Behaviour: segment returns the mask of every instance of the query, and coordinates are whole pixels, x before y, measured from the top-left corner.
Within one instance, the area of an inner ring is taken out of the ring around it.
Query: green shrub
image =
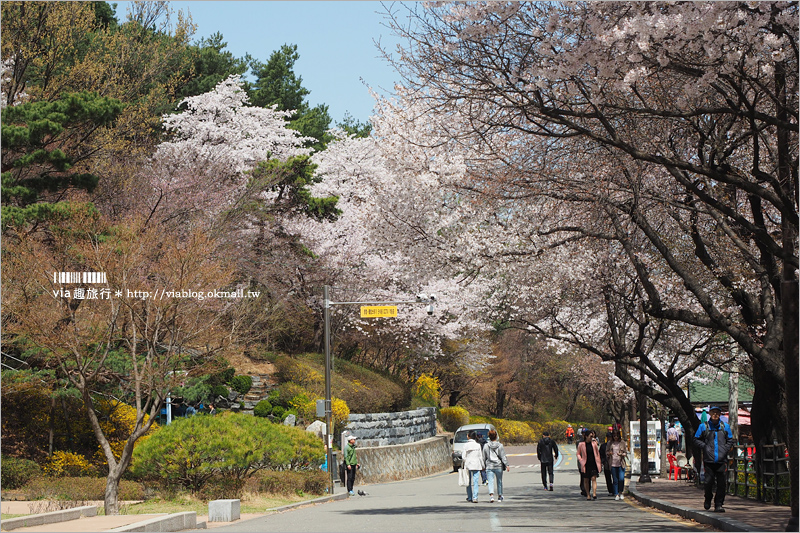
[[[205,377],[201,378],[189,378],[184,386],[175,388],[173,391],[173,398],[183,397],[186,402],[195,402],[207,399],[211,394],[211,388],[208,384]]]
[[[241,480],[262,469],[285,470],[317,470],[324,459],[323,443],[315,436],[301,429],[272,424],[267,419],[236,413],[226,413],[214,417],[199,416],[178,420],[160,430],[135,449],[132,468],[135,474],[149,480],[158,479],[168,486],[182,486],[197,494],[215,476]]]
[[[254,409],[254,415],[260,417],[266,417],[273,413],[273,408],[268,400],[260,400]]]
[[[221,396],[227,398],[229,394],[229,390],[226,386],[222,385],[216,385],[211,388],[212,399],[218,397],[216,396]]]
[[[231,367],[226,368],[226,369],[210,375],[207,378],[207,383],[211,386],[224,385],[229,383],[235,374],[235,369]]]
[[[439,418],[443,428],[447,431],[454,432],[461,426],[469,423],[470,419],[468,411],[461,407],[457,406],[453,407],[447,407],[439,410]]]
[[[32,479],[20,489],[25,499],[32,500],[41,500],[39,499],[78,501],[103,500],[106,486],[106,478],[92,477],[63,477],[59,478],[37,477]],[[124,479],[119,482],[118,500],[144,500],[144,488],[140,483]]]
[[[251,389],[252,385],[252,378],[248,375],[241,375],[231,378],[230,385],[232,389],[243,395],[247,393]]]
[[[6,456],[0,457],[0,485],[5,489],[16,489],[21,487],[26,484],[29,480],[42,474],[41,469],[38,464],[30,460]]]
[[[267,399],[274,406],[279,406],[285,407],[287,406],[281,403],[281,394],[279,389],[272,389],[269,393]]]
[[[273,416],[274,416],[282,421],[287,413],[287,412],[285,408],[279,405],[272,407],[272,412]]]

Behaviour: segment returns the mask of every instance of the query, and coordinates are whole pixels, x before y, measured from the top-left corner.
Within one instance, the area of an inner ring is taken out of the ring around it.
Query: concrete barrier
[[[451,446],[448,435],[437,435],[437,436],[408,444],[357,448],[357,457],[362,467],[356,478],[356,484],[378,483],[416,478],[452,470]]]
[[[172,532],[190,529],[197,529],[197,519],[196,512],[182,512],[154,518],[110,530],[116,532],[143,532],[147,533],[154,532]]]
[[[231,522],[240,519],[240,499],[221,499],[219,500],[214,500],[209,502],[209,515],[208,522]]]
[[[2,521],[2,529],[8,531],[22,527],[28,527],[75,520],[84,517],[97,516],[97,506],[82,506],[69,509],[31,515],[23,517],[13,518]]]

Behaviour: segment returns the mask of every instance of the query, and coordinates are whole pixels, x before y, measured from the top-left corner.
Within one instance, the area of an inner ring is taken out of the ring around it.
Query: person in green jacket
[[[346,470],[345,474],[346,478],[346,487],[350,496],[354,496],[353,486],[356,475],[356,471],[361,468],[358,462],[356,451],[356,439],[355,435],[350,435],[348,438],[348,443],[345,448],[345,455],[344,453]]]

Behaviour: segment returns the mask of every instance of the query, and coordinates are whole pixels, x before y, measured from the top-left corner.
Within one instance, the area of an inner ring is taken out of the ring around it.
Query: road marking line
[[[497,511],[491,511],[489,517],[490,524],[492,531],[501,531],[502,527]]]

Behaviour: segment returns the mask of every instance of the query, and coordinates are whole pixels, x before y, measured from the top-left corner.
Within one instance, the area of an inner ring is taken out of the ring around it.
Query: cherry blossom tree
[[[586,205],[585,217],[598,215],[622,246],[621,255],[632,265],[641,287],[644,313],[653,319],[675,321],[730,337],[750,356],[757,384],[755,406],[761,420],[775,420],[774,428],[789,444],[793,464],[797,465],[797,87],[797,4],[787,3],[532,3],[498,3],[414,5],[409,23],[396,16],[396,32],[409,37],[409,45],[390,58],[405,76],[404,98],[414,104],[404,118],[448,117],[457,126],[446,131],[452,142],[475,149],[474,169],[466,188],[532,200],[539,194]],[[566,241],[593,233],[591,228],[566,219],[545,229]],[[796,494],[797,470],[792,475]]]
[[[201,212],[212,218],[231,206],[246,193],[249,172],[259,163],[272,159],[285,161],[294,156],[310,155],[310,150],[301,146],[306,139],[287,127],[286,120],[291,113],[268,108],[250,107],[239,75],[232,75],[218,84],[211,92],[183,99],[178,106],[182,111],[164,116],[161,123],[172,139],[158,145],[146,172],[153,177],[154,196],[152,200],[152,209],[166,209],[172,213],[179,210]]]

